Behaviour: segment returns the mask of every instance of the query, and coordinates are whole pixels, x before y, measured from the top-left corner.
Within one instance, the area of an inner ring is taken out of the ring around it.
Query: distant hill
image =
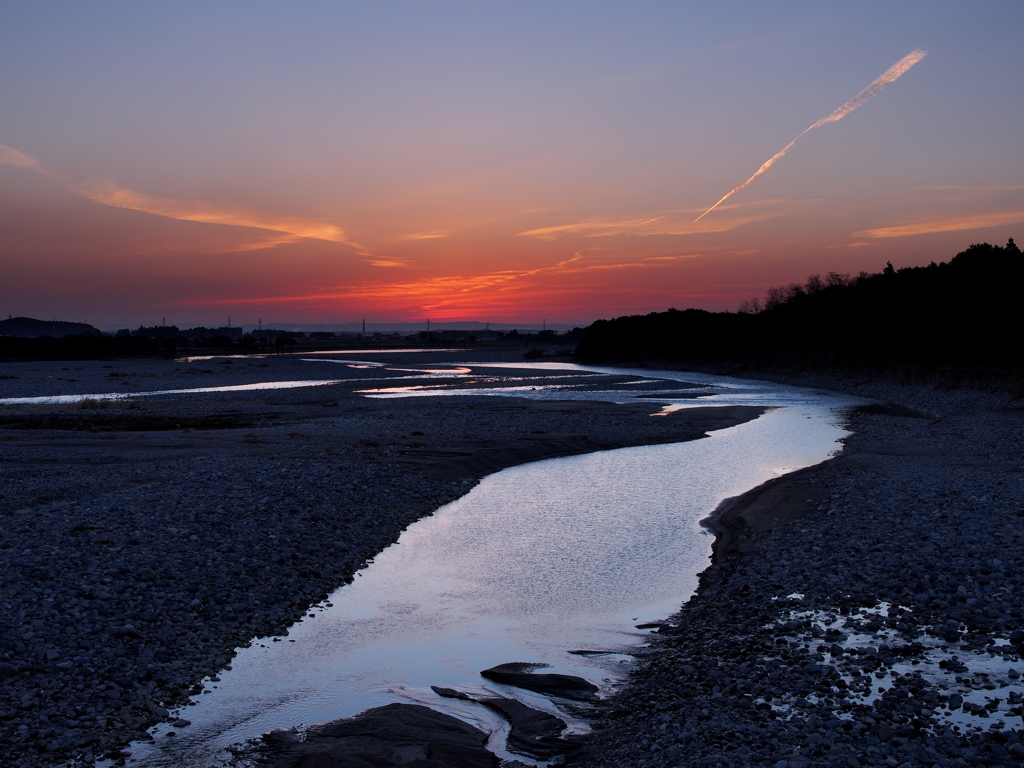
[[[0,336],[9,336],[25,338],[34,338],[48,336],[58,338],[75,335],[101,335],[101,331],[89,324],[61,321],[47,321],[24,317],[14,317],[0,321]]]
[[[974,244],[948,262],[895,270],[890,263],[880,274],[810,276],[806,283],[771,288],[766,299],[744,302],[743,311],[715,313],[692,309],[598,321],[590,326],[577,348],[577,356],[585,362],[640,361],[767,368],[904,373],[913,375],[955,371],[1024,373],[1024,351],[1021,289],[1024,284],[1024,256],[1011,238],[1005,247]]]

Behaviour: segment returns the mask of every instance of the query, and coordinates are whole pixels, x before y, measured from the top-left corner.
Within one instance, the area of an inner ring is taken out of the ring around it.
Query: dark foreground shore
[[[595,734],[581,741],[552,745],[575,766],[770,766],[774,768],[832,768],[997,765],[1012,768],[1024,764],[1021,718],[1024,701],[1024,567],[1023,409],[1005,395],[819,377],[785,382],[852,391],[882,401],[848,414],[853,433],[840,457],[821,465],[787,475],[722,504],[707,523],[716,534],[714,564],[703,573],[699,592],[659,629],[624,687],[594,718]],[[379,710],[311,732],[305,745],[284,734],[268,744],[267,760],[277,768],[294,768],[315,755],[326,765],[350,765],[345,759],[375,755],[384,766],[403,762],[395,743],[417,750],[425,766],[492,766],[479,734],[456,755],[446,731],[459,723],[441,722],[417,730],[421,713],[395,704],[393,713]]]
[[[2,477],[0,548],[0,751],[7,766],[85,765],[104,755],[118,761],[122,747],[183,702],[198,681],[230,661],[231,650],[256,636],[280,631],[397,537],[404,526],[468,490],[479,476],[522,461],[622,446],[682,440],[756,416],[758,409],[700,409],[652,420],[649,408],[578,402],[546,403],[488,397],[371,401],[356,393],[382,372],[328,366],[344,383],[322,388],[157,397],[113,407],[23,406],[0,412],[0,470]],[[571,759],[588,766],[887,766],[1020,765],[1024,618],[1023,411],[1005,395],[807,377],[787,383],[847,390],[888,404],[850,415],[854,435],[836,460],[779,479],[721,507],[711,524],[719,539],[698,593],[659,631],[624,688],[599,714],[595,733]],[[160,363],[5,366],[2,394],[122,391],[308,378],[311,368],[287,360]]]
[[[395,386],[394,377],[416,375],[401,367],[439,359],[439,355],[388,355],[392,370],[286,358],[229,361],[3,364],[0,397],[206,387],[330,377],[341,382],[321,387],[157,396],[111,404],[9,405],[0,407],[0,751],[4,766],[88,765],[104,757],[119,761],[125,746],[186,701],[201,679],[229,663],[234,649],[257,636],[280,633],[396,538],[407,525],[466,492],[480,476],[525,461],[625,446],[685,440],[758,416],[760,408],[699,408],[651,419],[657,405],[621,406],[598,402],[543,402],[511,397],[454,397],[377,400],[365,398],[359,390]],[[515,385],[543,384],[548,373],[523,370]],[[401,380],[403,386],[432,386],[437,380]]]
[[[713,565],[702,575],[700,589],[662,631],[620,695],[610,702],[578,761],[585,766],[772,766],[776,768],[890,766],[1024,765],[1022,720],[1024,613],[1024,409],[1006,395],[821,377],[785,381],[852,392],[889,404],[851,414],[852,435],[838,459],[779,479],[722,506],[710,524],[719,536]]]

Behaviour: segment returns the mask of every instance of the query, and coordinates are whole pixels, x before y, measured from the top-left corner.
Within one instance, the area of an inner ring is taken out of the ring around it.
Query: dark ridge
[[[34,338],[48,336],[58,338],[77,335],[98,336],[102,334],[98,329],[87,323],[70,322],[53,320],[49,321],[25,317],[11,317],[0,321],[0,336],[6,336],[26,338]]]

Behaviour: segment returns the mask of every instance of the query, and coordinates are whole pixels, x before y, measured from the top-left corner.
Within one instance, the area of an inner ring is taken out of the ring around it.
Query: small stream
[[[717,391],[698,401],[682,397],[669,408],[747,403],[779,405],[755,420],[692,442],[614,450],[523,465],[488,476],[463,497],[409,527],[393,545],[290,630],[286,638],[257,638],[180,713],[193,723],[182,730],[158,725],[152,742],[133,745],[135,765],[174,768],[224,765],[227,747],[276,728],[330,721],[395,701],[425,704],[493,731],[491,748],[502,757],[534,762],[503,750],[504,727],[496,714],[475,703],[439,698],[429,686],[451,687],[474,694],[497,693],[559,715],[578,733],[587,725],[542,696],[484,680],[478,672],[504,662],[537,662],[596,683],[606,695],[622,682],[629,667],[629,653],[649,637],[635,625],[666,619],[692,594],[710,555],[712,537],[699,523],[721,502],[782,474],[823,461],[838,449],[844,433],[836,410],[854,401],[834,394],[671,372],[633,371],[638,375],[667,381],[696,381]],[[554,388],[532,390],[528,397],[582,397]],[[635,400],[630,393],[587,392],[601,399]],[[608,651],[598,655],[571,654],[572,649]]]

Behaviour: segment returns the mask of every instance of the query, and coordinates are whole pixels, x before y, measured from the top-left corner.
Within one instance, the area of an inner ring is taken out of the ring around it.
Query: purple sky
[[[829,271],[854,272],[946,260],[972,242],[1024,238],[1024,3],[1014,2],[455,3],[6,3],[0,17],[0,313],[85,321],[107,328],[160,321],[176,324],[322,322],[472,319],[496,322],[570,322],[687,306],[729,310],[771,285]],[[855,97],[899,60],[918,48],[928,55],[849,114],[809,131],[767,171],[698,222],[693,221],[806,129]]]

